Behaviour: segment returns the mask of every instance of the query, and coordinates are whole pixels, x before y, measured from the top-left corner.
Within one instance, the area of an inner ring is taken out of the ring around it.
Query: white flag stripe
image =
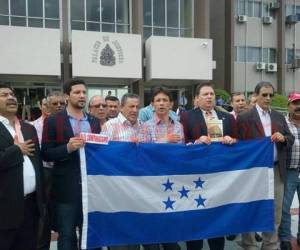
[[[246,170],[220,172],[212,174],[190,175],[152,176],[106,176],[100,175],[88,176],[89,212],[97,211],[108,212],[116,212],[121,211],[150,213],[169,212],[193,210],[217,207],[223,205],[233,203],[241,203],[260,200],[273,199],[273,187],[270,180],[273,180],[273,169],[259,167]],[[169,190],[165,191],[165,186],[162,184],[168,181],[175,183],[172,186],[173,191]],[[204,181],[203,188],[195,188],[196,184],[194,183],[199,177]],[[169,196],[171,201],[176,201],[172,204],[173,208],[166,209],[166,204],[162,201],[167,201]],[[180,198],[182,194],[178,192],[184,187],[188,192],[188,198],[184,197]],[[195,199],[199,199],[199,194],[204,200],[205,206],[199,205]],[[259,190],[256,189],[259,185]]]

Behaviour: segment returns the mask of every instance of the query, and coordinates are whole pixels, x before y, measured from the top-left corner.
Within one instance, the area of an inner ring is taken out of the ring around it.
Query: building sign
[[[72,31],[72,56],[73,74],[74,76],[89,77],[112,78],[119,78],[140,79],[142,76],[141,39],[140,35],[114,33],[110,33],[78,31]]]
[[[124,62],[124,55],[122,47],[118,40],[115,40],[111,42],[109,36],[103,36],[102,41],[96,40],[92,48],[92,62],[97,64],[98,63],[99,63],[103,66],[115,66],[117,62],[119,64],[125,63]]]

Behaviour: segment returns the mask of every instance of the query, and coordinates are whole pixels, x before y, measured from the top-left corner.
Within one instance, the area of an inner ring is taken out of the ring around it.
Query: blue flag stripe
[[[117,213],[105,213],[97,212],[89,213],[88,218],[88,245],[90,248],[102,246],[142,243],[151,243],[172,242],[210,238],[232,234],[237,234],[243,232],[251,232],[258,231],[260,232],[273,231],[274,220],[274,216],[271,216],[274,212],[273,200],[266,200],[247,203],[226,205],[211,209],[190,211],[186,212],[179,212],[164,214],[148,214],[123,212]]]
[[[220,143],[214,143],[208,146],[198,145],[181,145],[163,144],[159,145],[160,149],[158,152],[157,144],[141,144],[114,142],[110,142],[109,146],[103,145],[87,144],[85,150],[88,166],[87,175],[105,175],[128,176],[146,176],[169,175],[192,174],[201,174],[246,169],[254,167],[272,167],[273,163],[273,144],[269,138],[265,138],[260,140],[255,140],[250,143],[244,141],[232,146],[227,146]],[[120,165],[120,159],[122,159],[122,163]]]

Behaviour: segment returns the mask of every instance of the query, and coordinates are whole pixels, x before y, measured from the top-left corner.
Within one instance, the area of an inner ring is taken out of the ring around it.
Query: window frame
[[[41,0],[42,2],[42,16],[29,16],[29,5],[28,0],[24,0],[25,4],[25,16],[23,15],[16,15],[12,14],[12,9],[11,1],[13,0],[7,0],[8,2],[8,12],[9,13],[5,14],[0,13],[0,17],[8,17],[8,26],[16,26],[27,27],[31,27],[48,28],[47,25],[47,21],[57,21],[59,26],[54,28],[56,29],[60,29],[61,25],[61,15],[60,8],[61,4],[60,1],[62,0],[58,0],[58,11],[59,15],[58,18],[54,18],[46,17],[45,2],[47,0]],[[25,19],[25,25],[13,25],[11,21],[15,18],[21,18]],[[28,24],[32,20],[36,20],[42,20],[42,26],[32,26]]]
[[[102,13],[103,12],[99,11],[99,21],[88,21],[87,18],[86,1],[88,0],[83,0],[84,2],[84,11],[83,9],[84,15],[84,20],[72,19],[72,9],[70,4],[69,9],[69,16],[70,16],[69,20],[69,24],[70,30],[81,30],[88,31],[105,32],[120,33],[118,31],[120,27],[127,27],[127,32],[120,32],[123,33],[132,33],[132,18],[131,20],[132,13],[131,9],[132,4],[132,0],[128,0],[128,23],[123,23],[117,22],[118,18],[117,17],[117,8],[118,4],[117,0],[111,0],[109,1],[114,1],[114,22],[103,22],[102,19]],[[73,26],[73,22],[78,23],[84,24],[84,29],[74,29]],[[94,30],[88,29],[88,24],[98,24],[99,26],[99,30]],[[106,25],[112,25],[113,27],[113,31],[103,31],[103,26],[105,26]],[[99,7],[101,10],[102,6],[102,0],[98,0],[99,2]]]
[[[163,32],[162,36],[168,36],[168,32],[172,31],[176,31],[177,35],[172,35],[172,37],[193,37],[194,33],[194,0],[188,0],[190,1],[191,9],[191,22],[190,27],[181,27],[182,20],[181,15],[181,0],[175,0],[173,1],[177,1],[178,15],[177,27],[172,26],[168,26],[168,0],[161,0],[159,1],[164,1],[164,7],[165,5],[164,14],[164,26],[154,25],[154,14],[153,16],[154,11],[154,7],[153,0],[148,0],[151,1],[151,25],[146,24],[148,25],[143,24],[144,38],[145,39],[153,35],[155,36],[155,35],[156,30],[162,30]],[[145,37],[145,30],[151,30],[150,35],[150,36]],[[186,36],[186,32],[190,32],[190,35]],[[143,11],[143,15],[145,15],[144,10]]]

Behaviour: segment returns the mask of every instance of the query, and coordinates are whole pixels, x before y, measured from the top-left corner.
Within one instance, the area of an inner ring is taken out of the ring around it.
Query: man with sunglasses
[[[105,99],[101,96],[99,95],[95,95],[90,99],[88,107],[89,113],[100,120],[101,127],[107,120],[107,115],[108,111],[107,106]]]
[[[38,240],[37,245],[37,250],[47,250],[50,248],[51,236],[51,222],[52,224],[51,218],[53,214],[50,197],[51,188],[52,184],[52,174],[53,162],[43,162],[43,172],[45,193],[46,211],[42,218],[40,219],[39,224]],[[38,119],[32,122],[32,124],[36,129],[40,145],[41,145],[42,136],[44,125],[44,121],[49,115],[54,114],[61,111],[65,108],[65,103],[64,94],[57,92],[53,92],[48,94],[46,98],[43,98],[41,102],[42,112],[42,116]]]
[[[47,100],[48,110],[50,114],[53,114],[58,112],[63,111],[66,105],[65,98],[63,94],[58,92],[52,92],[54,93],[50,93],[47,97]]]
[[[269,135],[271,141],[274,143],[274,154],[273,158],[274,174],[274,203],[275,209],[274,211],[275,223],[273,232],[263,232],[262,235],[263,240],[262,249],[267,250],[278,249],[278,228],[280,224],[281,218],[283,194],[285,175],[286,177],[286,165],[287,151],[290,149],[294,142],[294,137],[290,132],[284,116],[280,113],[272,109],[271,108],[271,104],[274,93],[274,88],[270,82],[259,82],[255,88],[255,92],[257,99],[256,105],[253,108],[246,112],[239,114],[237,119],[238,135],[239,139],[244,140],[262,138]],[[242,243],[243,249],[250,250],[257,249],[257,244],[254,233],[246,233],[242,235]],[[249,214],[248,217],[255,216],[255,214]],[[261,185],[266,185],[265,183]]]

